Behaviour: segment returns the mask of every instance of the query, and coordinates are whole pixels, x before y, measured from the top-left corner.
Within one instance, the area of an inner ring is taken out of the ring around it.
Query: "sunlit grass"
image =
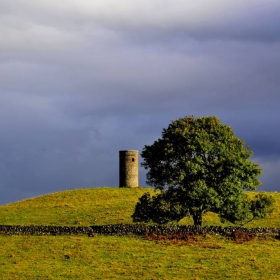
[[[175,245],[150,241],[137,237],[98,236],[94,237],[74,236],[0,236],[1,255],[0,253],[1,279],[279,279],[278,274],[280,270],[280,242],[274,239],[261,240],[254,240],[244,244],[238,244],[219,237],[212,237],[202,238],[198,243]]]
[[[86,226],[91,225],[101,225],[121,223],[125,224],[133,222],[131,216],[138,198],[148,191],[154,193],[154,189],[142,188],[105,188],[78,189],[55,193],[18,202],[6,205],[0,206],[0,224],[5,225],[80,225]],[[245,226],[252,227],[280,227],[280,193],[267,193],[273,196],[275,200],[274,211],[271,216],[265,219],[254,221]],[[207,213],[203,218],[203,225],[208,226],[214,225],[229,226],[233,224],[228,223],[222,224],[216,214],[212,213]],[[185,218],[178,224],[193,224],[192,218]],[[255,193],[248,193],[252,196]]]
[[[55,193],[30,199],[25,200],[0,207],[0,224],[23,225],[85,225],[102,225],[112,223],[132,223],[131,216],[135,205],[141,195],[148,190],[144,188],[135,188],[131,189],[125,188],[105,188],[78,189]]]
[[[280,241],[276,239],[257,239],[241,244],[235,244],[234,242],[218,236],[200,237],[199,241],[190,244],[182,243],[175,244],[164,242],[148,241],[144,237],[126,236],[98,236],[93,237],[81,236],[0,236],[0,260],[1,272],[0,279],[279,279],[280,263]],[[151,189],[92,188],[66,191],[29,199],[0,207],[0,225],[97,225],[121,223],[132,223],[131,215],[140,196],[147,191],[154,191]],[[275,200],[275,210],[271,217],[250,224],[255,227],[280,227],[280,194],[272,193]],[[204,218],[204,225],[222,225],[216,214],[208,213]],[[192,224],[192,219],[183,219],[179,224]]]

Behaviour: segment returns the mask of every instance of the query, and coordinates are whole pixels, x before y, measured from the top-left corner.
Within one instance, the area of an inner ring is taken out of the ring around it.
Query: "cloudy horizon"
[[[75,188],[110,186],[118,186],[118,150],[141,150],[161,136],[162,129],[175,119],[189,115],[196,117],[214,115],[233,128],[234,133],[250,146],[255,155],[252,160],[260,164],[263,169],[261,190],[280,191],[280,146],[279,118],[280,90],[280,2],[275,0],[219,1],[210,1],[130,0],[105,0],[101,2],[84,0],[44,0],[6,1],[0,0],[0,125],[1,129],[0,148],[0,204],[7,203],[48,193]],[[145,171],[140,167],[140,186],[145,186]]]

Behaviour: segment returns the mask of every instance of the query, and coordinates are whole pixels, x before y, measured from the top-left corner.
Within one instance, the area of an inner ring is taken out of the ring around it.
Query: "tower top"
[[[138,150],[121,150],[118,152],[137,152],[138,154]]]

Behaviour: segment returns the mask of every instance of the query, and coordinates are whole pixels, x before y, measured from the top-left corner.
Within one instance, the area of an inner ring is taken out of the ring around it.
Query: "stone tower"
[[[119,151],[119,187],[138,187],[139,183],[138,174],[138,151],[136,150],[126,150],[122,151]]]

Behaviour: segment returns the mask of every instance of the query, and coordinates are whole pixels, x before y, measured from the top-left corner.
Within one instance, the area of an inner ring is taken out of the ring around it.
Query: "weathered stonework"
[[[262,227],[254,228],[232,227],[211,226],[209,227],[204,227],[185,225],[164,225],[126,224],[111,224],[111,225],[89,226],[91,227],[57,226],[30,226],[8,225],[0,225],[0,235],[77,235],[87,235],[91,238],[95,233],[107,235],[127,235],[131,234],[136,235],[143,235],[152,234],[162,236],[176,234],[201,234],[205,235],[205,233],[213,235],[219,235],[233,238],[236,233],[243,233],[250,235],[264,237],[269,236],[280,240],[280,228],[260,228]]]
[[[130,187],[128,188],[134,187],[138,187],[139,185],[138,172],[138,151],[136,150],[126,150],[124,151],[119,151],[119,187]]]

